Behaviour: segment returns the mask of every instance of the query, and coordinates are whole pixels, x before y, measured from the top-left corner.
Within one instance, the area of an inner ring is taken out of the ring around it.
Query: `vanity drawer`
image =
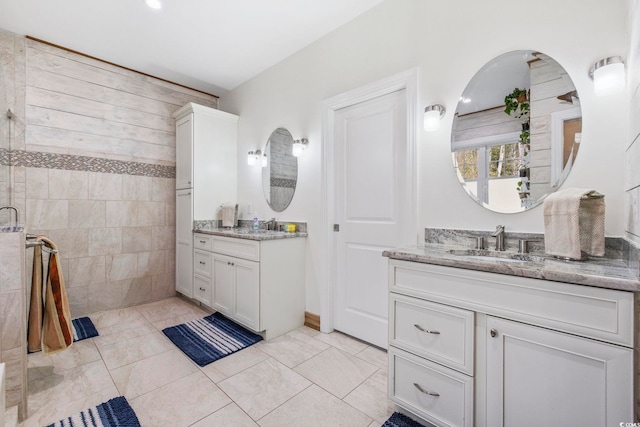
[[[194,277],[194,283],[193,298],[210,307],[212,306],[213,284],[211,278],[204,277],[197,274]]]
[[[213,252],[254,261],[260,261],[260,242],[246,239],[236,238],[231,238],[215,236],[212,242]]]
[[[209,251],[213,250],[212,249],[212,236],[204,234],[196,233],[194,233],[194,249],[199,249]]]
[[[404,349],[473,376],[474,362],[474,312],[393,293],[389,293],[391,315],[389,319],[390,344]]]
[[[492,315],[626,346],[633,347],[633,292],[608,289],[522,277],[398,260],[391,260],[389,264],[390,292],[412,296]]]
[[[194,273],[210,278],[212,277],[213,270],[212,253],[196,249],[194,252]]]
[[[393,402],[438,426],[473,426],[473,394],[474,382],[473,378],[390,346],[389,351],[389,370],[392,374],[389,379],[389,396]]]

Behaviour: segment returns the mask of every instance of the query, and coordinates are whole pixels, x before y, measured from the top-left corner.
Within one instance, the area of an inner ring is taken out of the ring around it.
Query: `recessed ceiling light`
[[[162,4],[160,0],[145,0],[145,1],[147,5],[148,6],[153,9],[158,10],[162,8]]]

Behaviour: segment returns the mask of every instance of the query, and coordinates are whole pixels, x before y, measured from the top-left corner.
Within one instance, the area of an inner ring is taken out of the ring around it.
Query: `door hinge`
[[[339,232],[339,224],[334,224],[333,227],[333,231],[335,232]]]

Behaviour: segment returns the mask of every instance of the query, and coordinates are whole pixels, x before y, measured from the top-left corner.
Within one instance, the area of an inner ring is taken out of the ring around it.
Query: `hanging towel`
[[[586,255],[603,256],[605,252],[604,237],[604,221],[605,209],[604,196],[595,190],[571,188],[549,195],[544,202],[545,252],[550,255],[578,260],[584,259]]]
[[[43,236],[38,236],[37,241],[42,241],[44,245],[51,249],[47,279],[44,298],[44,309],[39,303],[42,299],[42,252],[38,246],[34,254],[34,277],[32,283],[32,290],[29,320],[30,320],[28,342],[30,351],[36,351],[41,348],[45,354],[54,353],[68,348],[73,343],[73,332],[70,312],[65,285],[60,265],[57,247],[52,241]],[[40,342],[36,341],[40,335]],[[42,323],[37,323],[40,318]]]
[[[42,296],[43,280],[43,275],[42,250],[40,245],[34,247],[34,251],[30,300],[28,324],[28,352],[35,352],[41,350],[41,343],[42,323],[44,307],[44,301]],[[40,239],[44,236],[38,236],[36,240]]]

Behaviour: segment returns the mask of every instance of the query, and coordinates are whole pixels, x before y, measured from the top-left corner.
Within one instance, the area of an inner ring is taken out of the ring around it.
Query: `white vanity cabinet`
[[[219,206],[236,200],[237,152],[237,126],[238,116],[200,105],[189,103],[173,114],[176,121],[176,285],[176,291],[188,297],[210,304],[211,292],[205,285],[204,275],[194,275],[194,266],[192,233],[194,220],[209,220],[216,219]]]
[[[255,240],[194,233],[195,250],[196,254],[194,268],[201,268],[198,259],[211,264],[211,279],[207,277],[208,271],[203,274],[196,270],[196,282],[201,279],[204,289],[212,289],[207,296],[210,300],[207,305],[255,332],[262,333],[265,339],[270,339],[304,325],[305,297],[305,238],[290,238],[266,240]],[[209,284],[210,288],[203,285]]]
[[[260,331],[260,262],[213,253],[213,259],[215,272],[214,279],[214,291],[213,308],[234,319],[248,328],[256,331]]]
[[[468,426],[489,427],[565,425],[612,426],[633,421],[633,397],[634,295],[628,292],[397,260],[389,260],[390,306],[389,325],[389,396],[396,405],[437,426]]]
[[[184,189],[176,191],[176,261],[175,290],[188,297],[193,297],[193,271],[192,267],[193,257],[193,200],[192,189]]]
[[[193,291],[191,297],[205,305],[211,307],[213,298],[213,262],[211,250],[212,242],[211,236],[199,233],[192,233],[193,237],[193,265],[192,269],[193,273]]]

